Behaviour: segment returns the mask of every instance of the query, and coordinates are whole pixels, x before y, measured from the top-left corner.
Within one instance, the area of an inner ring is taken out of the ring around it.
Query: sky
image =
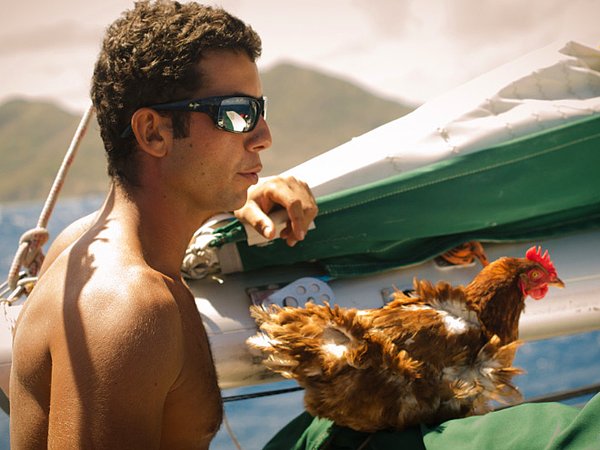
[[[265,70],[280,62],[291,62],[349,80],[376,94],[416,104],[423,103],[487,71],[554,42],[575,40],[594,47],[600,46],[600,30],[597,26],[600,15],[600,0],[307,0],[299,1],[277,0],[223,0],[219,2],[204,2],[222,6],[248,23],[262,36],[263,53],[258,67]],[[3,13],[0,17],[0,103],[15,96],[50,99],[75,112],[83,111],[88,104],[89,82],[104,30],[121,12],[134,4],[131,0],[34,0],[26,1],[4,0]]]

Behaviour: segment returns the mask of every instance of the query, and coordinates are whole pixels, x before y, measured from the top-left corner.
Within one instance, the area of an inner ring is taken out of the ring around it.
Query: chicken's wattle
[[[526,293],[530,296],[535,300],[540,300],[544,298],[548,291],[548,286],[545,284],[529,290]]]

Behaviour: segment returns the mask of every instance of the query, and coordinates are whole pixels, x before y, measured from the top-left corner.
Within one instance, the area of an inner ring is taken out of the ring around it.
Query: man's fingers
[[[312,220],[312,217],[306,213],[300,201],[295,201],[290,204],[287,210],[290,224],[293,235],[297,241],[303,240],[305,236],[309,226]]]
[[[314,198],[307,184],[292,177],[276,180],[281,181],[277,189],[272,191],[271,199],[276,203],[284,207],[288,214],[289,220],[288,227],[286,227],[286,235],[281,235],[282,238],[287,238],[288,244],[292,245],[304,239],[311,223],[319,212]]]
[[[307,184],[292,177],[273,177],[251,188],[248,193],[248,201],[244,207],[235,212],[236,217],[247,222],[269,240],[275,237],[275,226],[267,215],[276,206],[285,209],[289,219],[286,226],[279,236],[291,246],[304,239],[310,225],[318,213],[316,202]]]
[[[248,202],[244,207],[239,210],[235,211],[235,216],[245,221],[254,228],[267,239],[273,239],[275,236],[275,227],[272,220],[268,216],[255,202]]]

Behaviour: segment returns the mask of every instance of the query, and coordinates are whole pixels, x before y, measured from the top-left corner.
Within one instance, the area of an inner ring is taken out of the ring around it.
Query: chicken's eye
[[[532,270],[530,273],[530,277],[532,280],[536,280],[540,278],[542,275],[542,273],[538,270]]]

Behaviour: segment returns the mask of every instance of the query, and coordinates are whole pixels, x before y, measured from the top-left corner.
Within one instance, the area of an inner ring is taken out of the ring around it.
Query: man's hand
[[[289,219],[286,226],[281,232],[280,237],[285,240],[289,246],[293,246],[299,241],[303,240],[310,224],[319,212],[314,198],[307,184],[291,177],[271,177],[250,188],[248,192],[248,199],[245,205],[233,213],[237,218],[248,223],[267,239],[275,239],[275,226],[267,214],[277,206],[283,207],[287,212]]]

